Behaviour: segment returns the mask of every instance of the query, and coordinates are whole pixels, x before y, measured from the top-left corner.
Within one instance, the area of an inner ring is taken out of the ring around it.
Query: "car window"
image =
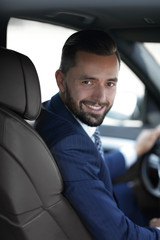
[[[146,48],[150,53],[159,65],[160,65],[160,43],[156,43],[148,42],[149,43],[144,43],[144,45]]]
[[[8,25],[7,34],[7,48],[15,50],[19,52],[27,55],[33,62],[37,70],[40,82],[42,97],[42,101],[48,100],[54,94],[58,92],[58,88],[55,79],[55,72],[59,67],[61,51],[63,45],[66,39],[75,31],[72,29],[61,27],[54,25],[33,21],[21,19],[11,18]]]
[[[58,91],[55,79],[55,72],[59,67],[61,52],[62,47],[65,41],[75,30],[45,23],[38,22],[21,19],[11,18],[8,25],[7,36],[7,48],[13,49],[29,56],[35,65],[39,76],[42,95],[42,102],[47,100]],[[141,103],[143,100],[145,92],[145,88],[144,85],[136,75],[122,62],[121,64],[118,82],[117,92],[114,104],[111,110],[105,119],[103,124],[120,125],[130,124],[131,125],[142,126],[141,115]]]

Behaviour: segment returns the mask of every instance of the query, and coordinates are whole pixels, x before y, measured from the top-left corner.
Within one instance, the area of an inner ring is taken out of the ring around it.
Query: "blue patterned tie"
[[[103,159],[104,159],[104,153],[101,140],[100,137],[100,133],[98,128],[96,128],[96,130],[94,134],[93,135],[93,136],[95,140],[95,144],[97,148]]]
[[[93,135],[93,136],[95,140],[95,144],[103,159],[104,159],[104,153],[101,140],[100,137],[100,133],[98,128],[96,128],[96,130],[94,134]],[[119,204],[113,191],[113,196],[115,200],[115,203],[116,201],[118,208],[119,206]]]

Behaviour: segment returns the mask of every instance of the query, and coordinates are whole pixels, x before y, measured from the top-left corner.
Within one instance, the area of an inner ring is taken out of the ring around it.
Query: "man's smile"
[[[82,104],[81,107],[82,105],[86,108],[84,109],[87,109],[92,112],[96,113],[100,113],[104,112],[105,108],[106,110],[107,104],[105,103],[101,104],[99,103],[88,101],[84,101],[80,103]]]
[[[93,105],[85,104],[85,106],[92,110],[99,111],[103,109],[105,107],[103,106],[97,106]]]

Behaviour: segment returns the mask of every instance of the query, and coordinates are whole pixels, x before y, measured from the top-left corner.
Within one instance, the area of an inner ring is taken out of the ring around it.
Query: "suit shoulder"
[[[38,118],[35,123],[35,127],[36,131],[40,134],[44,141],[47,143],[48,147],[50,147],[52,146],[62,139],[68,136],[73,135],[82,134],[82,133],[79,128],[78,128],[71,122],[55,113],[42,108],[42,110],[39,117]]]

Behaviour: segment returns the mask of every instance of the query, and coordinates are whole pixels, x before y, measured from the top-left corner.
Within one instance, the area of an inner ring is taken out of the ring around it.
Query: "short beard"
[[[68,87],[66,85],[66,92],[65,103],[66,105],[76,118],[77,118],[82,122],[89,126],[94,127],[100,126],[102,123],[106,115],[111,108],[113,106],[107,107],[107,108],[105,112],[101,115],[93,113],[88,113],[84,111],[83,110],[82,106],[85,101],[80,101],[80,108],[78,109],[74,100],[69,93]],[[110,105],[106,103],[105,106],[109,106]]]

